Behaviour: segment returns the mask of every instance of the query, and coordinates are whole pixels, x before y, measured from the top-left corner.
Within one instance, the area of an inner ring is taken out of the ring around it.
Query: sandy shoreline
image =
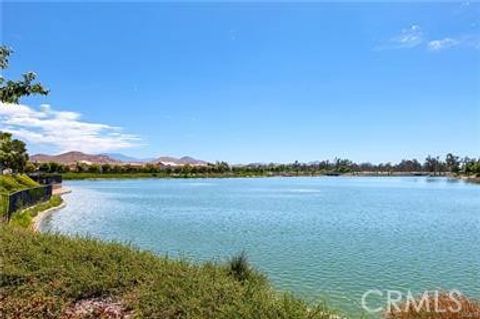
[[[32,220],[32,224],[31,227],[34,232],[39,232],[40,230],[40,226],[42,222],[45,218],[58,210],[60,210],[66,207],[66,203],[62,197],[63,203],[56,207],[52,207],[48,209],[38,213]],[[67,194],[71,192],[71,190],[61,187],[63,188],[56,189],[53,191],[53,195],[56,195],[61,196],[65,194]]]

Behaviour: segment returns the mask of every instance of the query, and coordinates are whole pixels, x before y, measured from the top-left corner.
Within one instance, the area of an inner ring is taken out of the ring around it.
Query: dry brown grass
[[[419,298],[414,302],[406,302],[399,306],[399,310],[392,307],[392,309],[384,315],[386,319],[480,319],[480,302],[463,296],[451,296],[445,293],[441,293],[436,299],[435,296],[430,296],[422,305]]]

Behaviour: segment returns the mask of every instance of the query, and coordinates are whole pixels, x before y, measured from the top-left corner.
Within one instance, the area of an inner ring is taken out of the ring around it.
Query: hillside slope
[[[0,193],[12,193],[21,190],[25,189],[40,186],[36,182],[31,179],[26,175],[22,174],[16,174],[14,175],[0,175]]]
[[[150,162],[155,163],[161,163],[165,165],[205,165],[208,163],[205,161],[196,159],[192,157],[186,156],[179,158],[168,156],[162,156]]]
[[[56,155],[36,154],[30,157],[30,161],[40,163],[54,162],[62,164],[74,164],[78,162],[83,162],[95,164],[111,164],[134,163],[153,163],[155,164],[160,163],[166,165],[170,165],[174,166],[179,165],[205,165],[208,163],[202,160],[196,159],[192,157],[186,156],[179,158],[168,156],[164,156],[154,159],[139,159],[118,153],[104,154],[88,154],[75,151],[65,153]]]
[[[57,155],[38,154],[31,156],[30,161],[33,162],[43,163],[46,162],[54,162],[64,164],[73,164],[77,162],[85,162],[98,164],[117,163],[121,163],[121,162],[106,155],[101,155],[87,154],[80,152],[73,151]]]

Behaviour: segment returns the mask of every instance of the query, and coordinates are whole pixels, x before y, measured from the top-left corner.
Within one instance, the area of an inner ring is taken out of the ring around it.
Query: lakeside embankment
[[[36,231],[45,215],[61,208],[65,206],[64,202],[60,195],[53,195],[48,201],[44,202],[38,204],[23,210],[14,213],[9,223],[13,225],[18,226],[25,228],[31,228]]]
[[[463,179],[468,182],[473,183],[479,183],[480,185],[480,177],[476,176],[478,177],[460,177]]]
[[[62,195],[66,194],[72,191],[63,187],[62,188],[53,190],[53,195],[60,199],[54,199],[52,204],[52,200],[51,200],[45,204],[44,209],[39,211],[33,218],[31,222],[31,226],[34,231],[39,231],[42,223],[45,218],[51,214],[66,207],[66,203],[62,197]]]
[[[276,292],[263,275],[253,270],[242,255],[225,263],[212,263],[195,264],[182,260],[173,260],[117,243],[52,234],[37,233],[11,225],[0,225],[0,244],[2,248],[2,287],[0,291],[2,314],[5,318],[67,318],[71,319],[88,318],[205,318],[213,318],[318,319],[338,318],[325,305],[312,305],[290,295]]]
[[[32,227],[35,231],[38,227],[45,214],[51,213],[57,209],[63,208],[65,204],[61,196],[71,191],[63,187],[51,189],[52,195],[47,201],[44,197],[38,197],[37,188],[42,186],[26,175],[22,174],[14,174],[12,175],[0,175],[0,191],[5,192],[2,200],[7,202],[7,206],[3,201],[2,204],[3,209],[8,210],[8,203],[12,194],[21,191],[27,191],[26,195],[31,203],[36,203],[35,205],[22,209],[26,199],[20,199],[18,207],[20,208],[18,211],[11,213],[11,218],[10,223],[22,227]]]

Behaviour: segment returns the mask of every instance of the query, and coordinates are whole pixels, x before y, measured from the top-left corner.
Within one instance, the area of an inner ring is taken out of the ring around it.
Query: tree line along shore
[[[273,176],[310,176],[333,175],[376,176],[439,176],[462,177],[474,181],[480,179],[480,159],[466,157],[461,158],[450,153],[446,155],[444,161],[439,157],[428,156],[422,163],[415,159],[403,160],[396,164],[388,163],[375,164],[367,163],[355,163],[347,159],[336,159],[332,161],[327,160],[308,163],[301,163],[297,162],[285,164],[261,164],[231,165],[225,162],[208,163],[203,165],[180,165],[172,166],[159,163],[137,164],[126,163],[122,164],[100,164],[80,162],[68,164],[63,164],[55,162],[29,162],[25,164],[24,171],[28,173],[37,172],[62,174],[65,179],[104,178],[136,178],[159,177],[250,177]]]

